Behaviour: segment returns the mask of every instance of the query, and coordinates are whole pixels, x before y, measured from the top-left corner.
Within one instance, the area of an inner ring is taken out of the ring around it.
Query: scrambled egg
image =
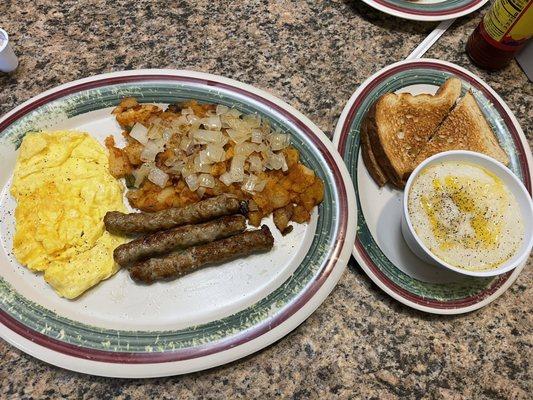
[[[45,279],[60,296],[71,299],[77,297],[93,286],[116,273],[119,267],[113,260],[113,250],[124,240],[105,231],[103,219],[106,212],[112,210],[124,211],[122,185],[108,173],[108,158],[102,146],[86,133],[72,132],[27,133],[22,143],[15,170],[11,193],[17,201],[17,207],[15,212],[16,226],[13,248],[16,259],[33,271],[43,271]]]

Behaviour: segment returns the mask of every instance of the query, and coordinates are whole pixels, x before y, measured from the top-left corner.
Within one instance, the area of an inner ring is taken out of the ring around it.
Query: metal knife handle
[[[408,60],[421,58],[431,47],[444,33],[453,23],[456,19],[451,19],[443,21],[422,41],[406,59]]]

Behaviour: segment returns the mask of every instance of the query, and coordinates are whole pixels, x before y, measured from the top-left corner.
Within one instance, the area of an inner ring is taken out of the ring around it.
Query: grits
[[[443,162],[424,169],[412,184],[408,199],[408,211],[414,229],[420,239],[433,254],[450,265],[473,271],[478,271],[496,268],[514,255],[524,239],[524,229],[517,201],[499,178],[483,168],[472,164],[455,162]]]

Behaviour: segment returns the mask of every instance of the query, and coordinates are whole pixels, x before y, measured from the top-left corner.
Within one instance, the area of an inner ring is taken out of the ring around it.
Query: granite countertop
[[[0,115],[33,96],[66,82],[104,72],[143,68],[178,68],[209,72],[237,79],[271,92],[303,112],[330,136],[344,105],[362,80],[386,65],[404,59],[437,24],[400,20],[373,10],[360,1],[196,1],[41,0],[33,2],[3,0],[0,5],[0,24],[11,34],[13,45],[20,58],[20,66],[14,75],[0,75]],[[414,311],[391,299],[371,282],[353,260],[334,291],[307,321],[281,341],[254,355],[225,366],[190,375],[148,380],[123,380],[94,377],[63,370],[34,359],[0,340],[0,398],[120,398],[294,398],[345,398],[526,399],[533,390],[532,348],[533,342],[533,272],[529,264],[512,287],[495,302],[476,312],[459,316],[433,316]],[[426,55],[456,63],[480,75],[504,98],[528,135],[533,131],[533,87],[515,62],[501,72],[490,74],[473,67],[463,51],[467,39],[481,17],[479,12],[460,19]]]

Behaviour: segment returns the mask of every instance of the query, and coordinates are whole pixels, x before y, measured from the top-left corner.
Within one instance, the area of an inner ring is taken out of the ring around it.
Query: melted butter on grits
[[[78,296],[91,287],[114,274],[119,269],[112,257],[113,249],[123,242],[121,238],[111,235],[104,230],[103,219],[106,212],[112,210],[124,210],[122,185],[108,173],[107,154],[102,146],[86,133],[72,132],[28,133],[22,142],[15,169],[11,193],[18,203],[15,213],[16,225],[13,249],[16,259],[33,271],[43,271],[45,279],[59,295],[70,299]]]
[[[414,229],[418,236],[430,251],[447,263],[457,267],[475,271],[496,268],[513,256],[520,246],[524,237],[524,230],[518,205],[514,197],[499,178],[484,168],[472,164],[453,162],[445,162],[425,168],[416,179],[411,187],[408,199],[408,211]]]

